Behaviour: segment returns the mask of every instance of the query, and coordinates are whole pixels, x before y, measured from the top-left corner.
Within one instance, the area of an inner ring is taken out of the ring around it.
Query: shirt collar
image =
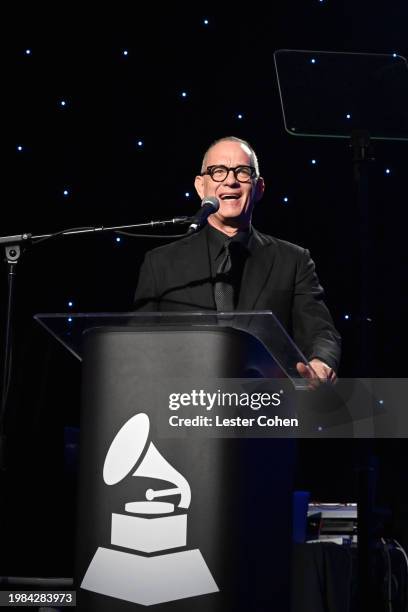
[[[239,231],[235,236],[229,237],[225,234],[212,226],[208,224],[208,236],[210,252],[215,259],[220,255],[227,243],[236,242],[240,243],[244,248],[251,252],[251,243],[253,242],[251,239],[253,233],[251,225],[247,230]]]

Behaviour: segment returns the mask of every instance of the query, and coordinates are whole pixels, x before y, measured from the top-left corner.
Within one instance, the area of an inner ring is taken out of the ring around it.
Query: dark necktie
[[[234,310],[234,288],[231,270],[232,270],[232,263],[230,247],[230,242],[226,242],[224,246],[223,256],[217,271],[215,280],[214,295],[217,311],[230,312]]]

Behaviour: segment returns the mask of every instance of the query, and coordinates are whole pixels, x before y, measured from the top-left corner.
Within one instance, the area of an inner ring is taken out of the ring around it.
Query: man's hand
[[[337,377],[335,371],[325,363],[319,359],[315,358],[310,361],[308,365],[300,362],[296,366],[299,374],[304,378],[309,380],[311,389],[316,389],[321,382],[328,382],[332,384],[335,382]]]

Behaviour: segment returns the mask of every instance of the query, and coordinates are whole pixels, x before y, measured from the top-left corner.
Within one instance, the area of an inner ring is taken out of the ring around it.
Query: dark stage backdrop
[[[257,151],[268,190],[255,211],[254,224],[260,230],[309,248],[326,291],[327,302],[343,337],[344,353],[340,374],[348,376],[360,374],[361,328],[366,325],[371,376],[405,376],[406,313],[408,307],[406,229],[406,144],[375,143],[376,162],[370,168],[369,276],[366,312],[360,312],[359,247],[363,230],[359,221],[349,141],[295,138],[284,132],[272,55],[279,48],[408,54],[406,31],[408,12],[405,2],[383,3],[306,1],[274,3],[269,7],[212,4],[202,10],[173,5],[169,9],[148,8],[143,14],[120,5],[86,16],[67,7],[28,13],[24,9],[4,22],[10,40],[3,53],[2,95],[7,103],[3,116],[2,152],[7,164],[3,179],[0,234],[50,232],[86,225],[118,225],[194,213],[200,202],[193,189],[193,178],[200,168],[202,153],[214,139],[231,134],[249,140]],[[143,253],[159,241],[98,236],[46,242],[27,251],[19,264],[13,382],[8,423],[11,439],[10,464],[17,475],[12,477],[8,512],[20,526],[13,530],[13,537],[29,538],[28,565],[35,558],[38,541],[47,542],[44,566],[48,568],[63,515],[67,550],[71,541],[69,528],[74,489],[69,450],[61,453],[68,426],[78,426],[80,367],[38,328],[31,318],[35,312],[67,311],[71,300],[73,312],[129,310]],[[304,441],[299,446],[299,486],[310,488],[315,497],[349,499],[355,495],[353,469],[354,443],[343,441],[337,444]],[[0,265],[1,316],[5,320],[6,266]],[[32,520],[28,522],[22,502],[29,489],[34,497]],[[384,480],[395,495],[399,485],[392,486],[389,474],[407,477],[391,467]],[[59,558],[59,567],[69,572],[69,555]],[[406,456],[405,441],[395,456]],[[22,555],[16,555],[16,568]]]

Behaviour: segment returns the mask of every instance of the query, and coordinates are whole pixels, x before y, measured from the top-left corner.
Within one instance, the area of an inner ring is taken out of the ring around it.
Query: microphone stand
[[[46,240],[58,237],[113,232],[125,232],[132,229],[162,227],[172,225],[189,224],[192,218],[184,216],[166,220],[153,221],[137,224],[105,227],[101,226],[77,228],[49,234],[34,235],[27,233],[0,237],[0,245],[4,246],[8,272],[7,271],[8,283],[5,330],[4,353],[2,379],[3,384],[1,396],[0,419],[0,471],[6,471],[6,454],[5,450],[6,444],[5,421],[7,409],[7,402],[11,379],[13,335],[14,304],[15,300],[15,286],[17,267],[23,251],[29,246],[33,246]],[[169,238],[176,237],[163,235],[162,238]],[[149,237],[149,233],[144,236]]]

